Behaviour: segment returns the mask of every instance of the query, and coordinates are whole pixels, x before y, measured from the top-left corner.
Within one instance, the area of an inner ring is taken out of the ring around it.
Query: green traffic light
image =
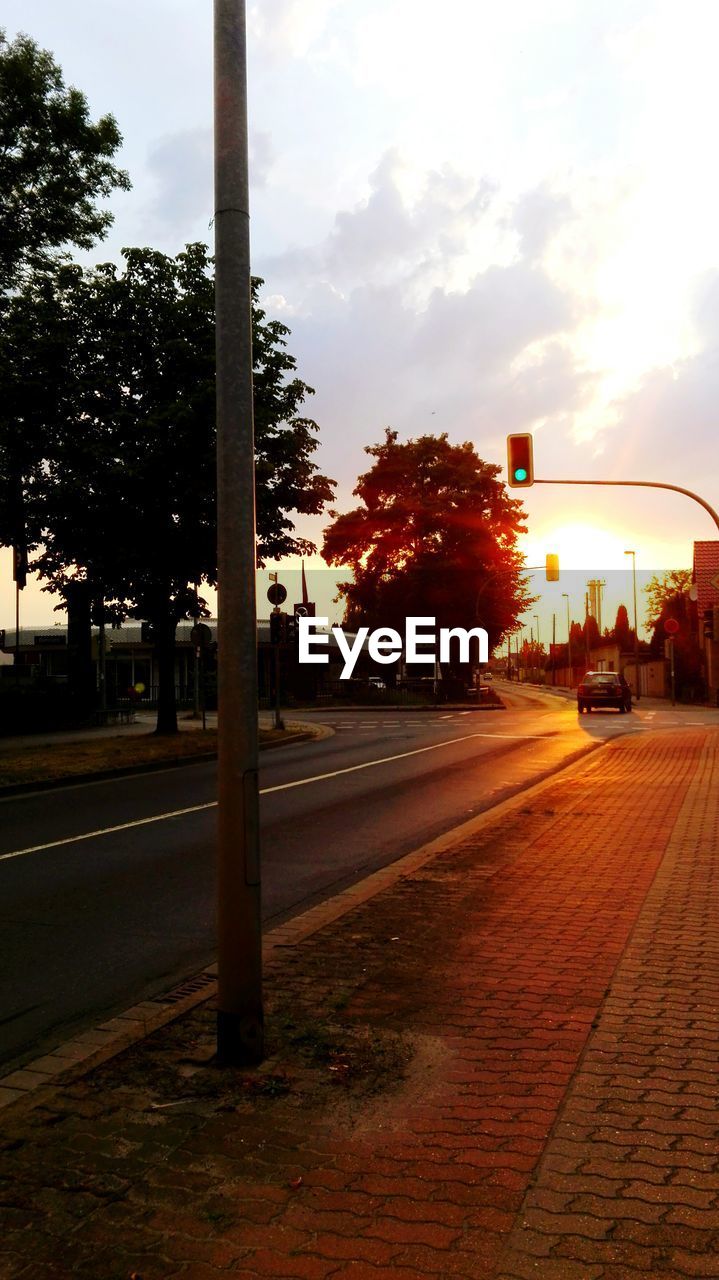
[[[516,468],[514,472],[514,477],[516,481],[526,481],[528,474],[525,468]]]

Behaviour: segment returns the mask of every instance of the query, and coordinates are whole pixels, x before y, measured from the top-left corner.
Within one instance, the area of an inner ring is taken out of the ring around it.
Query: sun
[[[626,543],[611,530],[599,524],[591,524],[578,520],[565,523],[545,526],[542,532],[541,547],[536,536],[528,540],[526,554],[528,564],[542,564],[548,552],[559,556],[560,569],[569,570],[594,571],[626,568]]]

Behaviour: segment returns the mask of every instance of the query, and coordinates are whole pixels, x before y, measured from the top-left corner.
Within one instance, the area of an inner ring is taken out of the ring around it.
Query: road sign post
[[[666,643],[668,651],[668,656],[670,664],[670,680],[671,700],[673,707],[676,703],[675,690],[675,636],[680,630],[680,625],[677,619],[673,617],[667,617],[664,622],[664,631],[669,638]]]
[[[286,624],[286,616],[281,612],[280,607],[287,597],[287,591],[283,584],[279,583],[276,574],[267,592],[268,599],[274,606],[270,622],[270,636],[273,649],[273,690],[274,712],[274,729],[279,730],[285,729],[281,714],[281,695],[280,691],[281,671],[281,641],[283,637],[283,629]]]

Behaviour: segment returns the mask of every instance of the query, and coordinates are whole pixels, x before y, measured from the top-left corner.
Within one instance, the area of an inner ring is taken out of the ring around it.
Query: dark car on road
[[[578,687],[577,696],[578,713],[588,712],[597,707],[614,707],[623,713],[630,712],[632,708],[632,697],[631,690],[623,675],[613,672],[598,671],[585,673]]]

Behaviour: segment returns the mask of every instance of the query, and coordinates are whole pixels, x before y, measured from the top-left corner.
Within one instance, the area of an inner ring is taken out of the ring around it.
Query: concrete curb
[[[55,1050],[0,1078],[0,1108],[32,1109],[46,1101],[58,1086],[66,1086],[216,995],[217,965],[213,964],[163,995],[141,1002],[119,1015],[59,1045]],[[558,773],[569,777],[587,766],[586,758],[606,748],[612,742],[593,742],[586,745],[535,783],[397,860],[323,902],[269,931],[263,938],[263,963],[277,948],[294,946],[394,884],[455,844],[493,825],[555,783]]]

